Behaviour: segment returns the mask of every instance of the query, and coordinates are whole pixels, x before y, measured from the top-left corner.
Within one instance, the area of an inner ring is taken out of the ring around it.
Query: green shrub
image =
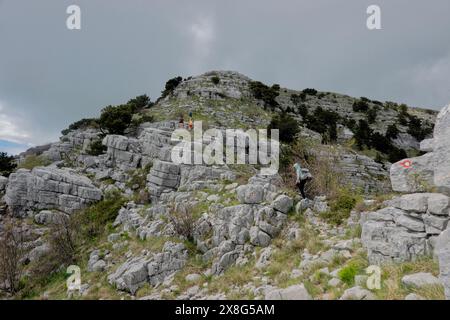
[[[98,125],[97,120],[99,119],[93,118],[85,118],[70,124],[68,128],[61,131],[61,132],[63,135],[67,135],[70,131],[72,131],[80,129],[85,129],[91,127],[97,127]]]
[[[433,130],[433,129],[432,125],[425,121],[421,120],[415,116],[411,115],[409,115],[409,121],[408,128],[407,132],[414,137],[419,141],[425,140],[424,139],[428,136],[432,134]]]
[[[365,146],[371,147],[371,137],[373,133],[373,132],[369,125],[367,121],[360,119],[354,130],[354,137],[357,145],[359,149],[361,149]]]
[[[162,91],[162,95],[161,98],[163,98],[167,96],[172,93],[175,89],[182,81],[183,80],[182,77],[178,76],[169,80],[166,82],[164,91]]]
[[[278,90],[272,86],[273,87],[269,87],[261,82],[257,81],[252,81],[249,86],[252,93],[252,94],[256,99],[261,100],[264,102],[264,107],[267,108],[273,109],[279,105],[276,101],[276,97],[280,94]]]
[[[396,124],[392,124],[387,127],[386,136],[387,138],[391,139],[395,139],[397,138],[399,133],[399,129],[397,128]]]
[[[290,143],[294,141],[296,136],[300,130],[299,126],[296,120],[286,113],[276,114],[272,119],[268,127],[269,133],[271,129],[279,129],[279,139],[281,142]]]
[[[371,124],[375,123],[377,115],[377,108],[373,107],[373,108],[368,109],[367,114],[367,120],[369,124]]]
[[[358,264],[350,263],[348,265],[344,267],[338,272],[338,276],[340,280],[347,284],[347,285],[352,286],[354,283],[355,276],[360,272]]]
[[[369,108],[368,102],[361,99],[354,102],[352,107],[354,112],[367,112]]]
[[[306,94],[302,92],[299,94],[292,94],[291,96],[291,100],[293,104],[297,106],[301,104],[301,102],[305,101],[306,99]]]
[[[107,131],[110,134],[115,134],[122,135],[126,129],[130,126],[132,120],[134,109],[134,105],[124,104],[126,105],[112,106],[108,106],[103,109],[99,120],[99,124],[102,129]]]
[[[150,97],[149,97],[145,94],[143,95],[141,95],[129,100],[127,103],[128,105],[132,105],[134,110],[134,111],[142,109],[147,107],[151,105],[151,102]]]
[[[317,90],[316,90],[312,88],[307,88],[302,91],[302,92],[307,95],[310,95],[315,96],[317,94]]]
[[[44,156],[40,155],[40,156],[33,155],[29,155],[19,164],[18,168],[22,168],[31,170],[32,169],[36,167],[43,166],[47,166],[52,163],[49,159]]]
[[[13,156],[7,156],[9,155],[5,152],[0,152],[0,175],[7,177],[12,173],[17,166],[15,162],[15,160]]]
[[[217,76],[213,76],[211,79],[211,81],[214,83],[212,84],[218,85],[220,82],[220,78]]]
[[[94,156],[98,156],[105,153],[107,149],[107,147],[102,144],[102,139],[96,139],[91,142],[87,150],[87,153],[90,155]]]
[[[304,119],[305,124],[308,128],[321,134],[325,143],[335,141],[337,140],[337,125],[340,118],[339,114],[333,111],[325,110],[319,106],[315,110],[312,114],[308,114]]]
[[[354,191],[347,188],[341,188],[335,196],[336,197],[329,202],[330,210],[326,212],[319,214],[322,218],[330,223],[334,224],[339,225],[345,220],[349,218],[351,211],[353,210],[360,199],[360,196]]]
[[[107,225],[115,220],[121,207],[128,201],[118,192],[111,192],[113,193],[106,194],[103,200],[94,204],[82,211],[76,214],[76,218],[81,228],[81,232],[84,238],[94,240],[105,232]]]

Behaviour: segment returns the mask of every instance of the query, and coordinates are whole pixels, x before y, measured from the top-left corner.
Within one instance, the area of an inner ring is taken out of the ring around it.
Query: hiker
[[[302,168],[299,162],[298,162],[293,165],[296,172],[296,177],[297,175],[296,181],[296,185],[298,188],[304,200],[305,199],[306,199],[305,191],[304,190],[306,182],[310,181],[312,178],[312,176],[308,169],[304,168]]]
[[[184,128],[184,119],[182,115],[180,117],[179,124],[179,128]]]

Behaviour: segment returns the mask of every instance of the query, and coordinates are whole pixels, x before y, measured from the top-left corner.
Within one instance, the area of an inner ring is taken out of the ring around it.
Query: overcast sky
[[[450,1],[446,0],[271,0],[175,0],[0,0],[0,151],[16,153],[30,146],[58,140],[60,130],[80,118],[96,116],[102,107],[123,102],[136,95],[146,93],[155,101],[168,78],[180,75],[184,77],[218,69],[234,70],[269,84],[276,83],[294,89],[309,87],[381,100],[404,102],[410,105],[438,109],[450,101]],[[382,30],[368,30],[366,26],[366,8],[374,3],[381,7]],[[71,3],[81,7],[81,30],[67,30],[66,25],[66,9]]]

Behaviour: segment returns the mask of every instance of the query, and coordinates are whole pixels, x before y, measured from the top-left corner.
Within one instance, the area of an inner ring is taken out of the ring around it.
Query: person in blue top
[[[304,168],[302,168],[300,163],[296,162],[293,167],[294,167],[296,174],[296,185],[298,188],[303,198],[306,199],[305,188],[305,183],[312,179],[312,177],[308,169]]]

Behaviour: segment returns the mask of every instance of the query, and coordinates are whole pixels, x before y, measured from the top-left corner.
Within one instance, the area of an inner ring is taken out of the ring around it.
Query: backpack
[[[313,177],[309,170],[305,168],[302,168],[301,171],[301,180],[311,180]]]

